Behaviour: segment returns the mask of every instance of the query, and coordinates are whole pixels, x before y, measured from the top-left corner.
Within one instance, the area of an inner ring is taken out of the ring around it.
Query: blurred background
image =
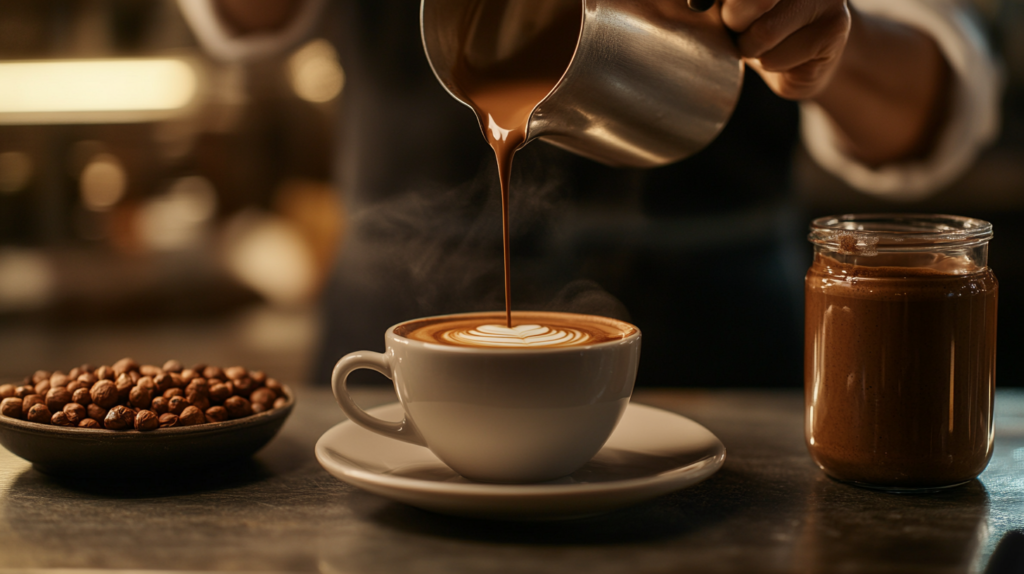
[[[198,47],[175,2],[168,0],[0,0],[0,383],[18,380],[38,369],[69,369],[82,363],[111,363],[124,356],[159,365],[167,359],[259,368],[288,383],[308,382],[319,336],[318,296],[332,259],[344,236],[345,207],[331,182],[332,136],[338,123],[336,100],[345,88],[345,75],[332,45],[316,36],[286,54],[251,64],[225,64],[210,59]],[[1024,298],[1011,296],[1024,286],[1024,74],[1024,0],[976,0],[976,5],[1005,68],[1007,79],[1001,138],[961,180],[928,200],[911,204],[887,202],[858,193],[823,172],[799,149],[794,180],[808,217],[851,211],[920,211],[968,215],[992,221],[996,231],[989,259],[1001,282],[999,385],[1024,384],[1024,354],[1016,353],[1015,321],[1024,319]]]

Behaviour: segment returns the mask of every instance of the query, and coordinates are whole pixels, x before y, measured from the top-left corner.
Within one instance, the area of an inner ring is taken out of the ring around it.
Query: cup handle
[[[351,421],[369,430],[388,437],[421,446],[427,446],[421,434],[405,413],[401,422],[390,422],[371,416],[355,404],[347,388],[347,378],[353,371],[360,369],[368,369],[376,371],[393,380],[393,375],[387,355],[368,351],[357,351],[344,356],[335,366],[332,376],[332,389],[340,408]]]

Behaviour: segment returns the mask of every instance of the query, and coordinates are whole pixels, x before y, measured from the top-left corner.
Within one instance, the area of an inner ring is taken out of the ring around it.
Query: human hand
[[[724,24],[738,34],[737,42],[740,52],[746,63],[758,72],[773,92],[786,99],[797,100],[813,98],[827,86],[842,56],[850,30],[851,16],[846,0],[721,0],[721,13]]]

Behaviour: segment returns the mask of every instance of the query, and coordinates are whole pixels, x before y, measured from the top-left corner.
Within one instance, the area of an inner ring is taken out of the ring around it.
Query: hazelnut
[[[12,384],[5,384],[0,386],[0,400],[7,398],[15,397],[15,391],[16,387]]]
[[[205,415],[207,422],[211,423],[220,422],[227,420],[228,414],[225,408],[221,406],[213,406],[205,411]]]
[[[34,386],[35,390],[35,394],[45,395],[50,390],[51,386],[49,380],[45,380],[39,383]]]
[[[225,377],[223,370],[219,367],[215,366],[208,366],[202,370],[202,376],[208,379],[213,378],[224,379]]]
[[[137,371],[129,371],[127,374],[130,378],[133,384],[138,382],[138,380],[143,376]]]
[[[78,427],[83,428],[89,428],[98,429],[102,426],[95,420],[91,418],[85,418],[78,423]]]
[[[237,380],[242,378],[248,376],[248,372],[244,367],[240,366],[234,366],[226,369],[224,371],[225,376],[229,379],[233,380]]]
[[[175,396],[170,398],[168,402],[168,412],[176,415],[180,415],[183,411],[189,404],[185,398],[180,396]]]
[[[208,395],[210,387],[212,383],[208,384],[207,380],[200,378],[195,378],[187,385],[184,392],[186,396],[197,393],[204,395]]]
[[[183,383],[187,384],[189,382],[194,378],[198,377],[199,375],[198,371],[191,369],[183,369],[179,375]]]
[[[36,394],[35,390],[33,385],[23,385],[15,388],[15,397],[24,399],[26,397],[30,395]]]
[[[45,397],[45,402],[52,413],[63,409],[66,404],[72,402],[72,394],[66,390],[66,388],[57,387],[49,390]]]
[[[279,396],[283,396],[283,387],[275,378],[269,378],[265,380],[264,386],[274,391]]]
[[[75,390],[72,394],[72,401],[79,404],[84,405],[82,406],[89,405],[92,401],[89,389],[80,388]]]
[[[143,387],[148,389],[152,392],[155,392],[157,388],[154,381],[154,377],[145,376],[141,376],[134,384],[139,387]]]
[[[116,376],[123,373],[135,370],[138,370],[138,365],[133,359],[126,357],[114,363],[112,368]]]
[[[168,412],[168,399],[161,396],[158,396],[153,399],[149,408],[154,411],[158,414],[164,414]]]
[[[134,413],[130,410],[120,405],[116,405],[108,411],[104,421],[104,427],[111,430],[120,430],[134,426]]]
[[[171,388],[164,392],[162,396],[169,400],[172,398],[177,396],[180,397],[184,396],[184,392],[179,388]]]
[[[67,376],[69,380],[76,380],[82,372],[78,367],[77,367],[71,369],[67,375]]]
[[[23,418],[24,414],[22,406],[23,399],[15,397],[5,397],[0,403],[0,414],[7,417],[19,419]]]
[[[248,400],[239,396],[232,396],[225,401],[224,406],[228,413],[230,418],[235,419],[244,417],[252,414],[252,409]]]
[[[160,428],[168,428],[178,426],[179,418],[177,415],[170,413],[166,413],[159,416],[159,424]]]
[[[108,412],[105,408],[99,406],[93,403],[86,405],[86,410],[88,417],[99,422],[103,422]]]
[[[114,380],[117,376],[113,369],[109,366],[104,365],[97,368],[94,373],[97,379],[97,380],[108,379]]]
[[[259,386],[251,379],[248,377],[232,381],[235,394],[244,397],[249,397],[252,391],[253,391]]]
[[[94,404],[104,408],[109,408],[115,405],[118,400],[118,391],[113,382],[109,380],[103,380],[96,383],[90,390],[90,396]]]
[[[134,423],[135,429],[139,431],[148,431],[157,429],[160,425],[159,420],[159,416],[153,411],[144,409],[139,411],[135,418]]]
[[[31,380],[33,384],[37,384],[41,382],[50,378],[51,374],[49,371],[37,370],[32,376]]]
[[[258,414],[266,411],[269,408],[260,403],[251,403],[251,407],[253,414]]]
[[[75,426],[76,423],[72,423],[69,418],[63,410],[61,410],[52,414],[49,422],[54,425],[59,426]]]
[[[272,406],[278,395],[272,390],[268,388],[259,388],[254,390],[250,396],[250,401],[253,405],[260,404],[268,408]]]
[[[63,407],[63,411],[69,420],[73,425],[77,425],[82,420],[88,417],[86,407],[77,403],[72,402],[67,404]]]
[[[122,374],[118,378],[115,384],[118,400],[124,402],[128,400],[129,394],[131,389],[135,384],[131,377],[126,374]]]
[[[171,360],[166,361],[162,367],[162,370],[166,373],[174,372],[179,373],[184,369],[181,363],[176,360],[171,359]]]
[[[75,380],[67,384],[64,388],[73,394],[76,391],[82,389],[86,389],[85,385],[79,381]]]
[[[160,368],[153,365],[143,365],[138,369],[140,374],[143,376],[148,376],[152,377],[164,373]]]
[[[51,388],[56,387],[63,387],[73,380],[68,377],[61,372],[57,371],[52,374],[49,381],[51,386]]]
[[[193,393],[188,395],[186,399],[189,404],[198,408],[203,411],[211,407],[210,400],[205,394],[197,393]]]
[[[87,372],[80,375],[77,379],[80,382],[84,384],[87,388],[91,388],[92,385],[96,383],[99,379],[95,377],[92,373]]]
[[[45,424],[49,423],[53,415],[44,403],[37,403],[27,410],[26,419],[30,421]]]
[[[187,406],[179,416],[179,426],[191,426],[205,423],[206,419],[204,413],[198,408],[194,406]]]
[[[252,380],[258,383],[263,384],[267,381],[266,374],[262,371],[250,371],[248,375]]]
[[[274,403],[273,408],[281,408],[287,405],[287,401],[288,402],[286,397],[282,396],[282,397],[277,398]]]
[[[211,403],[216,404],[222,404],[226,399],[232,395],[232,390],[227,384],[217,384],[210,387],[209,392]]]
[[[80,373],[87,373],[85,372],[91,373],[95,370],[94,366],[88,363],[84,363],[78,367]]]
[[[29,409],[33,406],[37,404],[45,404],[45,397],[39,395],[34,394],[26,396],[22,400],[23,414],[27,415]]]
[[[151,388],[144,387],[141,384],[131,388],[129,395],[129,399],[131,406],[144,409],[149,408],[151,404],[153,396],[153,392]]]
[[[171,388],[175,388],[178,386],[172,376],[168,374],[161,374],[163,375],[158,375],[152,379],[156,393],[162,394]],[[146,379],[140,379],[140,383]]]

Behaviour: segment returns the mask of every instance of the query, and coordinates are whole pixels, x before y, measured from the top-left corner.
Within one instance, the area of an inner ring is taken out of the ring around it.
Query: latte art
[[[520,347],[553,347],[586,344],[591,337],[588,333],[572,328],[533,324],[517,325],[511,328],[498,324],[485,324],[474,328],[464,329],[455,329],[439,333],[440,338],[454,344],[470,346]]]
[[[504,313],[477,313],[428,318],[407,322],[395,327],[394,332],[398,336],[421,342],[460,347],[503,349],[535,349],[593,345],[613,341],[622,340],[638,332],[635,326],[605,317],[567,313],[526,311],[513,313],[513,327],[506,327]]]

